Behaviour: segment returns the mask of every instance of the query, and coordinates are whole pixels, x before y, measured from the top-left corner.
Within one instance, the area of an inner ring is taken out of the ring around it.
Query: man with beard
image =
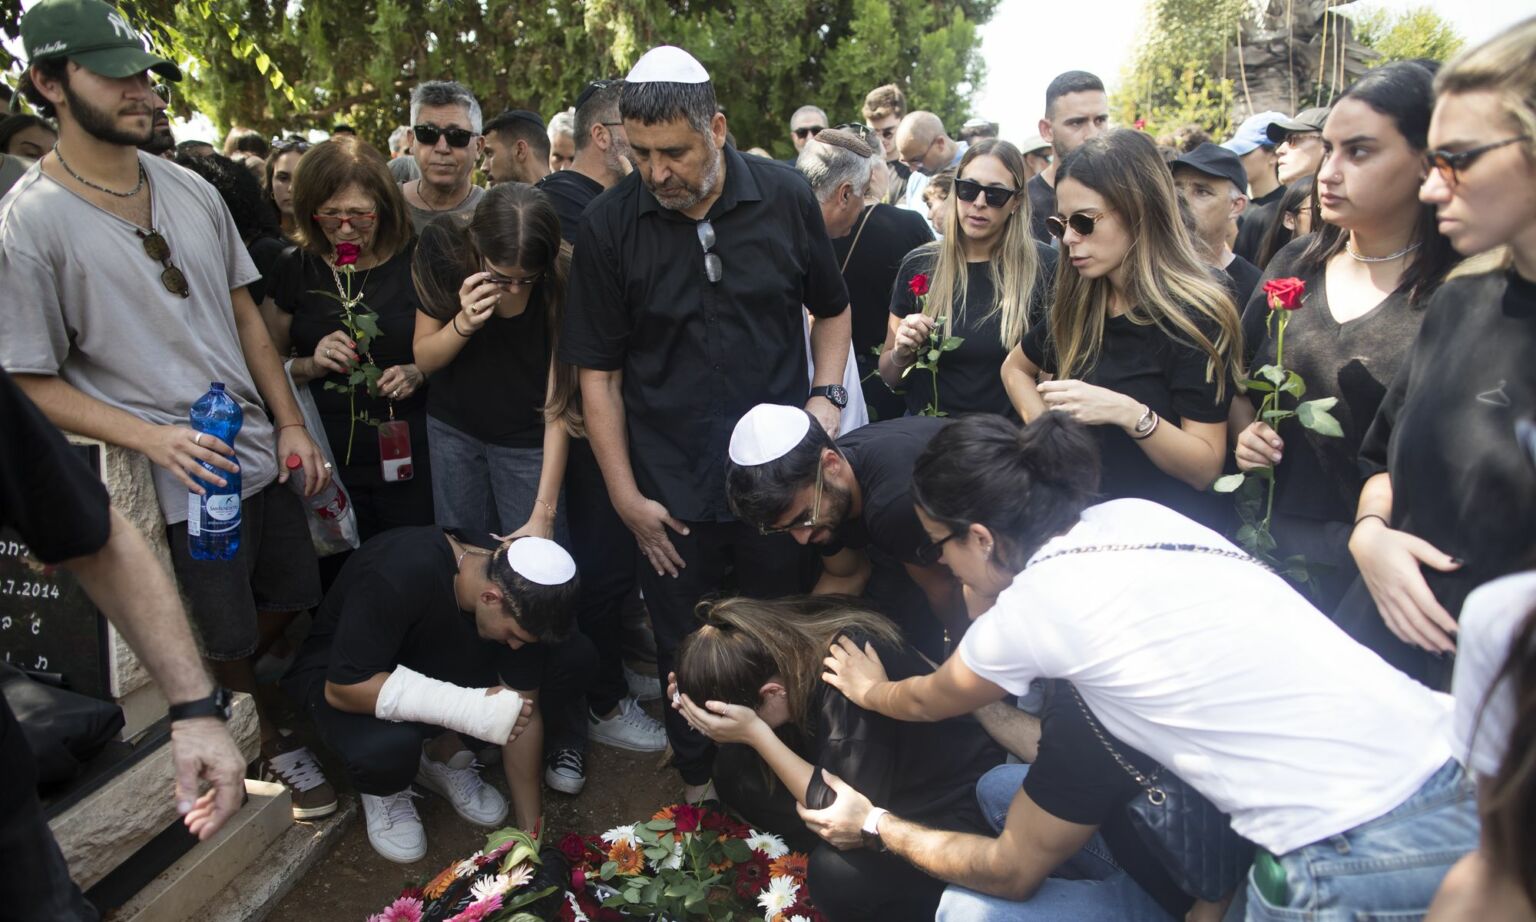
[[[550,173],[550,140],[543,121],[536,113],[526,110],[507,110],[485,124],[483,141],[485,153],[484,169],[492,185],[509,182],[536,183]]]
[[[618,108],[637,170],[588,206],[576,240],[559,358],[579,368],[588,435],[615,509],[634,534],[644,557],[640,583],[656,632],[659,676],[669,673],[678,644],[695,626],[693,611],[700,597],[720,591],[730,563],[739,592],[761,598],[791,593],[799,589],[800,549],[784,536],[764,536],[735,519],[726,506],[721,459],[734,421],[759,402],[804,405],[828,431],[836,431],[847,394],[841,385],[849,344],[848,299],[815,196],[803,178],[786,165],[740,155],[726,140],[727,126],[705,68],[683,49],[663,45],[644,54],[627,77]],[[665,725],[691,801],[703,795],[712,772],[713,747],[668,708]],[[803,310],[817,318],[811,336],[816,385],[808,389]]]
[[[305,423],[258,309],[245,287],[259,278],[226,207],[213,187],[190,172],[135,149],[152,138],[154,115],[166,102],[152,90],[148,71],[179,81],[175,64],[147,53],[122,14],[101,0],[43,0],[25,13],[20,30],[29,65],[21,89],[40,114],[58,119],[59,143],[0,202],[0,289],[10,293],[7,309],[0,313],[0,363],[56,426],[137,451],[150,458],[174,568],[216,679],[225,687],[254,694],[259,612],[281,617],[313,607],[321,592],[305,511],[278,460],[298,457],[309,495],[325,489],[331,473]],[[188,549],[188,501],[236,470],[244,478],[239,551],[228,561],[193,560]],[[265,768],[292,788],[295,818],[314,818],[336,811],[335,795],[310,751],[283,737],[257,698]],[[243,424],[232,445],[187,427],[189,409],[213,382],[221,382],[243,412]]]
[[[445,213],[461,215],[467,220],[486,191],[471,183],[471,177],[484,147],[481,108],[471,92],[458,82],[430,81],[418,85],[412,93],[410,108],[414,155],[420,171],[419,178],[402,184],[402,191],[409,207],[414,230],[419,234],[428,222]]]
[[[619,99],[623,86],[623,80],[599,80],[588,84],[577,99],[574,118],[575,134],[575,153],[569,168],[551,173],[537,183],[537,187],[548,196],[560,219],[562,237],[574,246],[583,211],[599,194],[615,185],[632,171],[622,122],[619,118]]]
[[[1056,245],[1046,228],[1045,219],[1056,212],[1055,172],[1062,158],[1088,140],[1107,130],[1109,123],[1108,100],[1102,81],[1096,76],[1084,71],[1069,71],[1055,77],[1047,87],[1045,112],[1038,124],[1041,137],[1051,144],[1054,154],[1050,165],[1030,179],[1026,185],[1030,201],[1031,232],[1036,239],[1049,245]]]
[[[818,547],[824,568],[813,593],[865,594],[902,627],[907,640],[935,661],[943,658],[944,627],[958,639],[968,622],[958,582],[938,561],[939,549],[929,541],[916,514],[911,488],[915,460],[947,421],[932,417],[911,416],[873,423],[833,439],[800,408],[763,403],[751,409],[733,429],[726,467],[727,498],[732,511],[744,522],[764,533],[787,533],[799,543]]]
[[[174,160],[176,148],[176,143],[168,115],[168,109],[171,99],[171,91],[168,84],[159,83],[154,85],[155,93],[165,102],[165,107],[157,107],[154,113],[151,136],[149,140],[138,145],[138,149],[152,155]]]

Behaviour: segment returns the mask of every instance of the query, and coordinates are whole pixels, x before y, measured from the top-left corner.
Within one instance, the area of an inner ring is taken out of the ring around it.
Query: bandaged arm
[[[485,741],[503,745],[510,741],[525,700],[516,691],[501,689],[489,694],[487,688],[466,688],[428,677],[403,666],[397,666],[380,687],[374,709],[375,717],[394,722],[418,722],[446,728]]]

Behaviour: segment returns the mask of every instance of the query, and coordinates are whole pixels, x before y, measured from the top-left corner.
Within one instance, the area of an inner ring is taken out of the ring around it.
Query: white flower
[[[788,922],[811,922],[808,918],[802,915],[796,915],[789,917]]]
[[[530,861],[525,861],[505,875],[509,880],[507,891],[519,889],[531,882],[534,876],[534,871]]]
[[[459,862],[455,867],[455,877],[462,878],[471,875],[477,870],[476,860],[484,856],[481,851],[478,851],[467,858]]]
[[[590,922],[589,917],[584,914],[577,901],[575,894],[567,889],[566,894],[567,901],[573,916],[573,922]]]
[[[800,885],[788,876],[773,876],[768,887],[758,897],[758,903],[763,909],[767,918],[772,919],[780,915],[796,902]]]
[[[471,888],[471,895],[474,902],[478,902],[508,892],[512,887],[511,878],[507,875],[498,874],[484,876],[475,881]]]
[[[659,861],[650,861],[653,870],[677,869],[681,868],[684,856],[684,849],[682,840],[674,840],[672,854]]]
[[[771,833],[752,830],[746,842],[749,847],[773,860],[788,854],[789,849],[781,838]]]
[[[634,824],[615,827],[603,833],[601,837],[603,841],[611,845],[621,842],[631,847],[639,847],[639,842]]]

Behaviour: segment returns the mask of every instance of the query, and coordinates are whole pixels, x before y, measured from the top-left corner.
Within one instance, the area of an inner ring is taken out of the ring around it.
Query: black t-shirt
[[[549,199],[559,217],[562,237],[567,243],[575,244],[583,210],[605,189],[600,183],[573,169],[566,169],[549,174],[535,184],[535,188],[544,193]]]
[[[840,691],[819,682],[812,703],[808,760],[816,767],[833,773],[872,801],[901,817],[943,829],[990,834],[991,830],[975,801],[975,785],[980,776],[1003,762],[1006,755],[970,715],[929,723],[900,721],[855,706]],[[872,642],[892,682],[933,671],[909,644],[894,646],[883,641]],[[862,647],[871,638],[857,631],[847,635]],[[810,789],[816,790],[819,778],[814,773]]]
[[[1536,417],[1536,283],[1507,270],[1446,281],[1427,302],[1421,330],[1385,397],[1360,451],[1365,474],[1390,470],[1393,492],[1392,526],[1422,538],[1441,551],[1464,562],[1460,569],[1445,574],[1427,566],[1421,569],[1438,602],[1455,618],[1473,587],[1529,566],[1531,549],[1536,546],[1536,468],[1515,436],[1515,422]],[[1404,645],[1388,634],[1366,593],[1352,590],[1345,606],[1357,599],[1362,612],[1351,613],[1377,632],[1368,644],[1415,676],[1424,676],[1432,655]],[[1450,659],[1434,660],[1448,679]]]
[[[1076,824],[1097,826],[1117,863],[1174,918],[1183,918],[1195,899],[1183,892],[1140,838],[1126,815],[1126,806],[1132,797],[1142,796],[1142,788],[1111,755],[1065,680],[1049,681],[1038,753],[1023,782],[1023,790],[1041,809],[1059,819]],[[1124,759],[1145,775],[1159,767],[1155,761],[1119,740],[1101,726],[1097,728]]]
[[[1279,186],[1269,194],[1252,200],[1239,221],[1238,233],[1233,248],[1237,254],[1252,263],[1257,264],[1260,246],[1271,222],[1275,219],[1280,199],[1285,195],[1286,186]],[[1261,271],[1267,267],[1260,266]]]
[[[1047,183],[1042,174],[1037,174],[1026,183],[1031,211],[1031,231],[1036,240],[1047,245],[1053,245],[1053,240],[1045,224],[1045,219],[1056,212],[1056,194],[1053,186]]]
[[[841,436],[837,441],[838,450],[844,455],[862,493],[862,509],[859,517],[845,521],[828,544],[821,547],[823,555],[833,554],[845,547],[860,549],[873,545],[899,562],[918,564],[917,550],[929,541],[916,514],[911,488],[915,461],[931,440],[948,423],[938,418],[913,416],[872,423]]]
[[[284,249],[278,257],[268,291],[279,309],[291,314],[290,340],[296,355],[311,356],[320,340],[344,326],[333,272],[321,258],[299,247]],[[371,269],[353,272],[352,292],[362,291],[362,307],[377,314],[380,333],[368,346],[373,361],[382,371],[396,365],[414,363],[413,339],[419,303],[411,274],[413,242],[387,261]],[[325,387],[327,382],[342,382],[341,375],[328,374],[309,383],[309,390],[321,417],[332,452],[337,461],[354,465],[377,464],[379,459],[377,430],[365,422],[351,423],[353,408],[347,393]],[[424,445],[426,388],[420,388],[408,397],[394,402],[394,418],[409,422],[413,440]],[[382,421],[390,418],[390,400],[357,388],[355,410]]]
[[[454,555],[443,530],[435,525],[392,529],[369,540],[349,557],[315,615],[313,627],[289,673],[294,676],[323,668],[326,680],[339,685],[357,684],[402,665],[429,677],[472,689],[500,684],[516,690],[535,690],[541,683],[547,651],[545,644],[528,644],[514,651],[508,645],[483,639],[477,631],[474,613],[460,610],[453,588],[456,571]],[[462,544],[481,546],[473,538],[453,533]]]
[[[246,286],[255,304],[260,305],[271,291],[271,278],[277,270],[277,264],[283,253],[293,245],[279,236],[263,236],[251,241],[246,248],[262,278]]]
[[[723,460],[734,424],[758,402],[801,405],[810,397],[803,311],[821,318],[838,316],[847,308],[848,296],[815,196],[800,173],[780,163],[739,154],[729,145],[723,151],[725,175],[721,194],[708,213],[722,272],[719,282],[709,282],[700,238],[700,223],[662,206],[634,173],[598,197],[585,211],[574,252],[559,358],[577,367],[621,372],[630,462],[641,492],[684,521],[734,521],[726,502]]]
[[[1162,418],[1161,425],[1180,425],[1184,418],[1204,423],[1225,423],[1235,385],[1228,379],[1222,397],[1217,397],[1217,381],[1207,381],[1208,356],[1194,345],[1165,333],[1154,323],[1135,323],[1128,314],[1107,319],[1097,364],[1078,376],[1082,381],[1129,396],[1150,408]],[[1105,499],[1136,497],[1158,502],[1212,527],[1223,528],[1227,521],[1228,498],[1200,492],[1158,469],[1142,448],[1120,426],[1104,425],[1091,427],[1101,452],[1101,492]],[[1026,357],[1041,370],[1059,377],[1048,319],[1030,329],[1021,346]],[[1215,332],[1213,327],[1205,332],[1214,342]]]
[[[1224,280],[1234,296],[1234,303],[1240,307],[1248,303],[1263,274],[1260,269],[1248,260],[1239,255],[1234,255],[1233,260],[1224,268]]]
[[[430,376],[431,389],[427,407],[428,415],[478,440],[503,447],[538,448],[543,445],[544,425],[543,408],[547,395],[549,367],[553,345],[547,311],[542,307],[543,285],[535,286],[523,313],[509,318],[493,315],[468,340],[451,362]]]
[[[949,417],[972,413],[995,413],[1017,418],[999,374],[1010,347],[1005,348],[1000,339],[1001,314],[994,311],[995,295],[989,262],[969,263],[966,297],[962,310],[955,315],[951,334],[964,340],[957,349],[943,354],[938,362],[938,408]],[[913,277],[924,272],[932,279],[937,249],[925,246],[908,254],[903,261],[890,297],[889,313],[899,318],[918,311],[917,302],[908,285]],[[1041,323],[1047,310],[1056,270],[1056,252],[1037,242],[1038,271],[1028,310],[1030,329]],[[934,373],[914,367],[900,383],[909,413],[917,415],[934,402]]]
[[[843,274],[848,290],[852,312],[852,342],[856,355],[872,358],[871,349],[883,346],[888,329],[889,311],[894,284],[904,255],[934,238],[925,218],[916,212],[883,204],[868,207],[850,234],[832,241],[838,265],[846,264]]]

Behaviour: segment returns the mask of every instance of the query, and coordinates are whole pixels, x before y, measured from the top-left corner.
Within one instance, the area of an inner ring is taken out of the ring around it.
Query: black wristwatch
[[[840,409],[846,408],[848,401],[848,392],[844,387],[838,384],[833,384],[810,388],[810,397],[824,397],[835,406]]]
[[[206,717],[215,717],[227,723],[231,715],[233,695],[223,687],[215,686],[213,693],[206,698],[171,705],[167,711],[172,722]]]

